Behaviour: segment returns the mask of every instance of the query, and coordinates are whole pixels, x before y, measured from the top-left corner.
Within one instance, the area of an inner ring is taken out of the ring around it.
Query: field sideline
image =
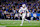
[[[21,20],[0,20],[0,27],[40,27],[40,21],[30,21],[30,23],[27,22],[29,21],[24,21],[23,26],[20,26],[21,22]]]

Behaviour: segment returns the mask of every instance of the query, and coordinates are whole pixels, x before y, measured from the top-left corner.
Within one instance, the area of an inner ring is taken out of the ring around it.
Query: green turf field
[[[27,22],[29,21],[24,21],[23,26],[20,26],[21,22],[21,20],[0,20],[0,27],[40,27],[40,21],[30,21],[30,23]]]

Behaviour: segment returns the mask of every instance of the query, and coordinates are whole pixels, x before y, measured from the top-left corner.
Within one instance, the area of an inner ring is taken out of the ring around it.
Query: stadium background
[[[19,20],[21,19],[21,15],[20,17],[18,10],[19,12],[19,8],[23,5],[21,4],[26,4],[26,5],[28,9],[31,14],[31,17],[33,17],[34,12],[37,16],[38,17],[34,20],[39,20],[40,18],[40,0],[0,0],[0,19],[8,19]]]

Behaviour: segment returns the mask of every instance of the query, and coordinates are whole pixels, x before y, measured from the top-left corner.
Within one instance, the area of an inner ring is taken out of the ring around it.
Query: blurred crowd
[[[37,0],[33,1],[21,0],[1,0],[0,3],[1,3],[0,6],[0,19],[16,19],[20,19],[19,16],[21,16],[18,11],[19,11],[20,7],[22,7],[22,4],[26,4],[27,7],[30,13],[40,13],[40,1]],[[17,17],[18,17],[18,18],[17,18]]]

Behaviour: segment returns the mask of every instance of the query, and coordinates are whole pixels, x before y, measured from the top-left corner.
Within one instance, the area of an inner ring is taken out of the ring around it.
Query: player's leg
[[[27,21],[30,23],[30,20],[26,19],[24,20]]]
[[[28,19],[24,19],[30,23],[30,20],[26,20],[29,19],[30,19],[30,15],[31,14],[27,13],[27,18]]]
[[[25,14],[23,12],[22,16],[22,20],[21,25],[22,26],[25,18]]]
[[[25,18],[22,18],[21,27],[23,25],[24,19]]]

